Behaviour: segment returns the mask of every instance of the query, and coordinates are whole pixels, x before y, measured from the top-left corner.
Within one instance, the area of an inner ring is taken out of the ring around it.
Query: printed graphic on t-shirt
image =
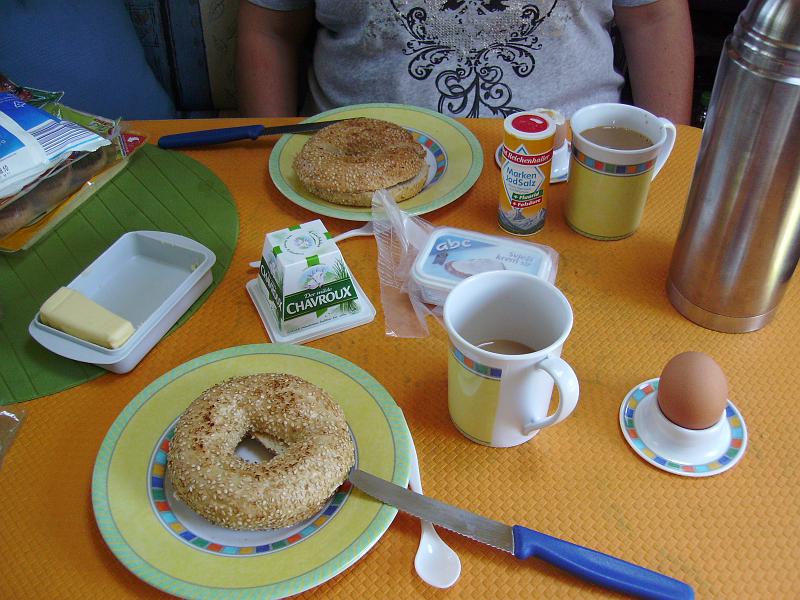
[[[403,53],[409,57],[408,72],[411,78],[435,87],[431,91],[438,94],[438,111],[460,117],[505,116],[523,109],[514,105],[513,91],[507,80],[512,73],[520,78],[526,78],[535,70],[536,54],[544,45],[535,32],[552,12],[559,0],[543,0],[536,2],[521,0],[390,0],[397,21],[408,36]]]

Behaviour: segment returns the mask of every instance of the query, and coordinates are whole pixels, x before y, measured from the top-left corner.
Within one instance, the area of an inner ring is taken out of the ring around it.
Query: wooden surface
[[[570,418],[515,449],[491,449],[468,442],[449,422],[446,395],[446,336],[440,324],[429,320],[431,335],[423,340],[386,337],[376,269],[375,240],[356,237],[340,245],[356,278],[379,310],[375,322],[307,344],[346,358],[376,376],[403,410],[418,449],[426,493],[507,523],[521,523],[665,573],[693,584],[699,598],[795,598],[800,579],[796,565],[800,527],[797,468],[791,461],[800,409],[792,391],[798,376],[799,301],[797,284],[791,285],[775,320],[760,332],[733,336],[706,330],[687,321],[672,308],[664,293],[668,266],[700,140],[700,130],[680,126],[674,153],[653,185],[641,228],[631,239],[603,243],[578,236],[565,225],[561,210],[568,184],[553,185],[547,224],[532,241],[552,246],[561,255],[557,283],[572,303],[576,322],[562,356],[573,365],[582,385],[579,406]],[[126,404],[151,381],[189,359],[226,347],[268,341],[243,285],[254,276],[247,263],[258,258],[265,233],[317,217],[283,198],[271,183],[266,166],[274,138],[186,152],[218,174],[236,200],[240,216],[240,236],[231,267],[214,293],[181,329],[163,340],[130,375],[108,375],[64,392],[11,407],[27,411],[26,420],[0,471],[0,587],[3,598],[160,598],[165,594],[139,581],[118,562],[99,535],[91,509],[90,485],[95,455],[109,427]],[[744,415],[751,436],[747,452],[737,467],[716,477],[690,480],[648,466],[626,445],[618,425],[619,405],[630,388],[657,375],[670,357],[688,349],[710,353],[727,372],[732,400]],[[386,534],[360,562],[304,596],[308,598],[557,598],[614,597],[534,559],[524,563],[444,530],[442,535],[462,557],[463,575],[453,588],[443,591],[428,587],[413,572],[413,558],[419,538],[419,522],[400,513]],[[500,175],[492,156],[503,134],[500,120],[463,120],[482,142],[485,164],[479,181],[461,200],[424,217],[433,223],[499,234],[495,214]],[[161,134],[254,121],[146,121],[132,124],[155,138]],[[360,224],[323,217],[334,235]]]

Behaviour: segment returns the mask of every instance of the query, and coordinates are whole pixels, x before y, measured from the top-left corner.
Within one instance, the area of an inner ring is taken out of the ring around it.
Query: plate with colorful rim
[[[365,117],[386,120],[407,128],[425,149],[428,168],[428,178],[422,191],[415,196],[401,203],[401,207],[407,214],[416,215],[427,213],[452,203],[470,189],[479,176],[483,166],[483,153],[478,140],[466,127],[449,117],[425,108],[396,104],[377,103],[356,105],[330,110],[311,117],[307,122],[330,119]],[[318,214],[354,221],[371,221],[371,207],[351,207],[335,204],[321,199],[306,191],[296,176],[293,167],[294,159],[309,138],[308,134],[292,134],[282,136],[273,148],[269,161],[269,173],[276,187],[292,202]]]
[[[229,377],[260,372],[284,372],[299,376],[327,390],[343,407],[356,447],[357,466],[405,487],[409,477],[410,434],[401,411],[387,392],[372,376],[343,358],[305,346],[262,344],[230,348],[202,356],[177,367],[150,384],[133,399],[113,423],[98,452],[92,480],[92,501],[98,528],[112,552],[131,572],[154,587],[183,598],[278,598],[300,593],[334,577],[362,557],[386,531],[398,510],[374,500],[344,483],[317,516],[296,526],[279,530],[243,532],[218,527],[202,519],[174,496],[166,471],[166,456],[177,419],[190,402],[204,390]],[[236,452],[248,460],[259,452],[244,442]]]

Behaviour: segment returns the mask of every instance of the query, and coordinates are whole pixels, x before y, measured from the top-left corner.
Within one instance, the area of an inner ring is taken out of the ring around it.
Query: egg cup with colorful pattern
[[[747,432],[744,419],[732,402],[728,401],[723,415],[714,426],[700,430],[686,429],[675,424],[665,417],[658,406],[657,397],[659,378],[654,378],[638,385],[627,394],[620,407],[619,420],[623,435],[635,452],[646,461],[657,468],[679,475],[690,477],[705,477],[718,474],[731,468],[741,459],[747,444]]]

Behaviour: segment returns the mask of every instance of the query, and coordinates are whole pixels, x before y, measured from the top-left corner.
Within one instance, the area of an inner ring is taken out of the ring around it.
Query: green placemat
[[[28,335],[28,325],[45,299],[60,286],[68,283],[125,232],[137,230],[160,230],[191,237],[209,248],[216,254],[216,262],[212,269],[213,283],[171,330],[178,328],[205,300],[221,280],[231,261],[238,234],[239,222],[235,204],[225,185],[204,166],[180,153],[162,150],[150,144],[138,149],[124,169],[29,250],[9,255],[0,255],[0,406],[55,393],[97,377],[108,372],[95,366],[62,358],[39,345]]]

